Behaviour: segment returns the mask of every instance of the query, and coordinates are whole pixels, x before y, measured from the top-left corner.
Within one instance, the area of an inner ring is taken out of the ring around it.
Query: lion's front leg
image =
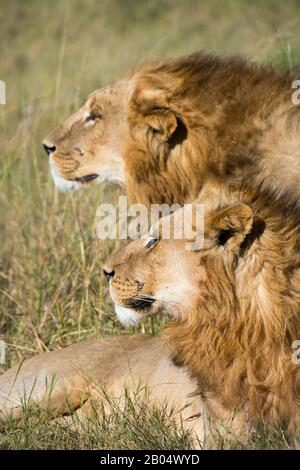
[[[87,398],[86,387],[86,382],[83,377],[75,368],[70,366],[65,350],[60,350],[52,353],[48,353],[26,360],[19,366],[13,367],[0,376],[0,421],[5,423],[10,416],[18,418],[24,409],[28,406],[37,405],[43,408],[47,408],[54,414],[68,413],[79,407]]]
[[[193,396],[197,385],[182,368],[175,366],[170,358],[169,348],[160,337],[137,335],[114,336],[103,338],[83,341],[66,348],[37,356],[25,361],[19,366],[10,369],[0,376],[0,421],[5,423],[10,415],[18,419],[26,405],[35,405],[48,409],[58,420],[60,415],[70,415],[62,419],[70,427],[78,424],[83,429],[86,419],[93,418],[94,408],[107,416],[113,409],[123,411],[126,406],[126,397],[131,396],[135,402],[161,408],[174,418],[179,429],[183,426],[186,430],[191,432],[196,446],[202,446],[205,439],[204,424],[204,416],[200,408],[203,404],[199,397]]]

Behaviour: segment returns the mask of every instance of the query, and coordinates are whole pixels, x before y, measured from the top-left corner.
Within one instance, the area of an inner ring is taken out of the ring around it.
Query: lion
[[[72,429],[74,422],[73,417],[75,413],[82,424],[93,414],[95,407],[101,405],[107,416],[111,411],[111,404],[110,400],[114,400],[120,410],[124,408],[128,394],[138,403],[145,398],[147,405],[160,407],[174,420],[179,429],[189,433],[192,445],[197,448],[204,445],[206,434],[204,409],[201,400],[193,395],[197,384],[189,376],[184,368],[178,368],[172,363],[168,344],[158,337],[142,334],[121,335],[97,339],[85,340],[71,346],[32,357],[9,369],[0,376],[0,423],[4,424],[12,417],[16,420],[20,419],[24,410],[30,406],[37,406],[41,409],[47,409],[56,420],[65,415]]]
[[[236,183],[245,182],[249,185],[272,190],[276,197],[287,193],[292,201],[298,200],[300,183],[300,110],[294,85],[295,74],[291,72],[279,72],[268,66],[260,66],[249,63],[240,58],[219,58],[199,53],[190,56],[171,60],[164,60],[143,65],[114,84],[91,93],[84,104],[45,138],[44,147],[47,152],[54,181],[61,190],[75,190],[105,181],[125,186],[130,201],[148,205],[154,203],[183,204],[196,198],[204,183],[212,176]]]
[[[251,432],[252,426],[264,421],[272,426],[285,426],[290,434],[299,431],[299,361],[295,360],[293,346],[300,336],[299,306],[300,298],[300,235],[298,209],[283,198],[275,202],[269,193],[233,187],[213,181],[205,184],[197,200],[205,206],[204,240],[202,246],[195,245],[194,238],[198,236],[194,228],[181,239],[162,239],[164,218],[146,234],[111,257],[104,267],[104,274],[108,278],[110,292],[118,318],[125,325],[135,324],[143,318],[158,312],[166,314],[171,320],[164,330],[162,339],[145,336],[117,337],[82,342],[67,349],[45,354],[25,361],[20,370],[16,367],[8,371],[0,377],[1,414],[21,414],[23,397],[63,414],[71,408],[85,412],[83,403],[89,403],[89,391],[94,389],[94,383],[102,382],[117,396],[122,395],[123,385],[140,379],[153,385],[154,392],[158,383],[163,385],[164,393],[153,398],[160,402],[171,397],[185,409],[185,400],[197,388],[199,402],[195,401],[196,410],[203,410],[195,424],[206,430],[206,413],[210,420],[230,423],[232,431],[242,439]],[[187,214],[182,208],[169,217],[171,227],[192,214],[194,205],[189,205]],[[50,383],[54,371],[56,378],[53,401],[49,399],[46,383]],[[207,437],[207,430],[196,434]]]
[[[269,193],[240,188],[234,189],[211,181],[203,189],[197,201],[205,204],[204,239],[201,246],[190,248],[196,233],[195,228],[183,238],[162,239],[162,219],[147,233],[113,255],[104,267],[104,271],[109,280],[111,297],[115,305],[116,316],[126,325],[136,323],[141,319],[158,311],[167,315],[171,320],[163,332],[171,347],[174,364],[185,368],[197,382],[199,395],[203,401],[210,419],[217,421],[232,419],[234,429],[241,438],[246,435],[251,427],[263,422],[273,427],[282,426],[291,434],[300,431],[300,376],[299,361],[295,360],[293,347],[300,338],[300,243],[299,212],[284,201],[273,201]],[[183,208],[168,217],[172,224],[186,216]]]

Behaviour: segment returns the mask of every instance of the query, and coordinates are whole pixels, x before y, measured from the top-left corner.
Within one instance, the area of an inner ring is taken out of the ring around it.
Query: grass
[[[2,431],[2,436],[0,440],[0,450],[9,449],[114,449],[122,450],[126,449],[137,450],[190,449],[190,444],[188,436],[183,429],[176,429],[173,421],[164,409],[148,406],[146,393],[141,389],[134,395],[126,395],[124,408],[120,406],[118,400],[114,399],[103,390],[103,402],[109,406],[110,414],[105,414],[104,410],[95,405],[89,418],[83,422],[78,418],[76,414],[69,417],[63,417],[53,421],[53,416],[46,410],[25,408],[20,422],[16,423],[12,418]]]
[[[7,104],[0,107],[0,336],[7,344],[7,364],[0,367],[0,372],[25,357],[70,344],[83,338],[128,333],[115,321],[105,282],[100,274],[103,261],[114,247],[112,243],[95,241],[94,220],[97,206],[102,200],[114,201],[119,191],[114,188],[100,187],[77,194],[59,194],[52,184],[48,169],[47,159],[41,148],[41,141],[48,131],[80,104],[88,92],[120,77],[126,70],[152,58],[185,54],[201,49],[223,55],[242,54],[257,61],[272,62],[276,67],[291,68],[299,62],[300,46],[300,2],[296,0],[267,0],[262,1],[230,0],[223,2],[215,0],[146,0],[142,2],[135,0],[44,0],[10,1],[0,0],[0,79],[6,82]],[[61,424],[53,424],[45,413],[25,414],[19,429],[12,421],[0,435],[0,448],[106,448],[120,446],[124,448],[182,448],[188,446],[186,437],[170,432],[168,420],[155,410],[150,410],[148,419],[136,420],[142,432],[137,434],[128,424],[128,416],[135,412],[133,407],[128,415],[115,413],[108,423],[95,420],[84,437]],[[253,438],[248,447],[289,447],[282,435],[266,432]],[[157,334],[161,327],[161,319],[148,321],[136,329]],[[150,429],[159,428],[158,422],[166,432],[151,437]],[[237,446],[220,439],[218,446]]]
[[[69,417],[63,417],[53,420],[51,413],[40,409],[25,407],[21,420],[17,422],[11,419],[2,431],[0,442],[0,450],[20,449],[84,449],[123,450],[127,449],[136,450],[168,450],[191,449],[191,443],[188,434],[181,428],[175,427],[174,421],[164,409],[148,406],[146,397],[127,396],[124,409],[120,408],[117,401],[108,396],[104,396],[104,400],[109,406],[110,412],[109,416],[101,409],[95,407],[89,419],[85,421],[80,421],[76,414]],[[263,425],[254,431],[248,442],[241,442],[226,428],[226,437],[224,437],[224,429],[215,427],[205,448],[232,450],[285,450],[292,449],[293,445],[287,440],[283,431],[272,429]]]

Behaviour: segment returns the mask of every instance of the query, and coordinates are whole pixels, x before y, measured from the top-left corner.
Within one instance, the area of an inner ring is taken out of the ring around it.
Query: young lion
[[[237,181],[242,181],[257,187],[261,184],[279,194],[289,193],[293,200],[298,199],[300,183],[300,107],[297,103],[297,90],[292,88],[296,75],[278,72],[267,66],[256,66],[237,58],[221,59],[201,54],[194,54],[188,57],[144,65],[114,85],[96,91],[90,95],[84,105],[45,138],[44,147],[49,155],[53,178],[61,190],[76,189],[103,181],[125,184],[128,195],[133,202],[146,203],[184,203],[196,198],[204,182],[212,175]]]
[[[167,327],[165,333],[172,347],[174,363],[185,367],[197,381],[199,394],[203,398],[211,418],[223,419],[233,415],[233,424],[242,434],[249,424],[256,424],[263,421],[273,426],[284,425],[291,434],[300,430],[300,370],[293,354],[294,341],[300,340],[300,243],[299,212],[281,202],[273,202],[269,195],[243,190],[236,191],[211,183],[203,191],[199,199],[206,207],[204,242],[201,248],[190,250],[185,239],[161,239],[160,234],[163,220],[147,234],[112,257],[105,267],[105,274],[110,280],[110,291],[118,317],[125,324],[134,323],[145,316],[159,311],[167,314],[172,320]],[[170,217],[174,224],[185,213],[181,210]]]

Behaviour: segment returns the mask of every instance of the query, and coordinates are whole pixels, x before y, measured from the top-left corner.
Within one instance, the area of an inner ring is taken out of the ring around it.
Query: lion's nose
[[[114,277],[115,273],[115,270],[112,270],[106,267],[103,268],[103,273],[107,280],[109,280]]]
[[[47,154],[49,155],[54,152],[55,152],[56,148],[55,146],[45,142],[43,142],[43,146]]]

